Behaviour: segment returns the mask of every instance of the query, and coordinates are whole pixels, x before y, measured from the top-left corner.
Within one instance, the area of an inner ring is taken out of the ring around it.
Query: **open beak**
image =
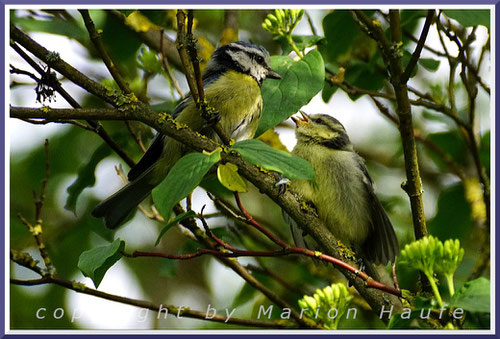
[[[292,116],[291,118],[298,127],[300,123],[309,123],[310,120],[307,114],[301,110],[299,111],[302,117],[301,119],[299,116],[299,118]]]
[[[269,69],[268,73],[266,77],[266,78],[277,79],[282,79],[281,75],[279,74],[275,71],[271,69]]]

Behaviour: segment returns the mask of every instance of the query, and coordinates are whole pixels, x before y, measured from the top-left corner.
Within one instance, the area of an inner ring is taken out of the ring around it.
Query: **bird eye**
[[[263,64],[264,60],[264,58],[262,56],[258,55],[257,55],[255,59],[256,59],[256,60],[259,64]]]
[[[315,122],[318,124],[323,124],[326,122],[321,118],[317,118],[316,120],[315,118]]]

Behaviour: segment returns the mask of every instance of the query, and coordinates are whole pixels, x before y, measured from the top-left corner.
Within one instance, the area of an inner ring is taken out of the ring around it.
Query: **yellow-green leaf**
[[[225,164],[221,164],[218,166],[217,173],[218,178],[221,184],[230,190],[242,193],[247,192],[247,185],[243,178],[238,174],[238,167],[230,162]]]
[[[145,32],[151,29],[159,30],[160,28],[159,26],[155,24],[151,21],[145,16],[137,10],[128,15],[125,21],[127,25],[134,29],[137,32]]]

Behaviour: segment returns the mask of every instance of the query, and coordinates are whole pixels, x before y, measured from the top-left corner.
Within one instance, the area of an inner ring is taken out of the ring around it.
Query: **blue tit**
[[[291,117],[296,125],[296,135],[297,143],[292,152],[293,154],[309,161],[315,172],[315,182],[304,180],[296,180],[291,183],[290,189],[298,194],[307,202],[311,202],[316,208],[319,217],[336,238],[345,245],[353,248],[359,258],[363,260],[367,273],[375,279],[379,280],[378,275],[372,264],[379,264],[386,265],[389,261],[394,262],[396,256],[399,252],[399,245],[391,222],[374,192],[373,182],[361,157],[355,152],[348,136],[343,126],[337,119],[325,114],[317,114],[309,116],[302,112],[302,118]],[[293,238],[298,246],[307,247],[303,234],[289,216],[284,214],[285,220],[290,224]]]
[[[265,48],[245,42],[238,41],[222,46],[214,52],[205,69],[202,76],[206,101],[220,116],[219,122],[225,134],[236,141],[253,138],[258,127],[262,109],[261,85],[266,78],[281,79],[280,75],[271,69],[269,53]],[[129,183],[117,192],[97,205],[92,212],[93,217],[104,217],[106,226],[111,229],[115,229],[122,224],[130,213],[150,194],[154,187],[161,183],[177,160],[178,160],[188,151],[182,144],[167,136],[158,133],[150,146],[139,162],[128,173]],[[172,114],[177,121],[211,138],[218,138],[202,116],[191,95],[179,103]]]

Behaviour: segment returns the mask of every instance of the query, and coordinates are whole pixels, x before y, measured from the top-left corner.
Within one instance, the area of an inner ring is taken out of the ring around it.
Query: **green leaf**
[[[95,175],[95,171],[96,167],[100,161],[108,156],[111,152],[111,150],[107,144],[103,144],[98,147],[92,155],[88,162],[81,167],[78,172],[77,178],[67,189],[68,194],[69,194],[64,208],[73,212],[76,213],[76,206],[77,200],[79,196],[85,188],[94,186],[96,180]]]
[[[256,136],[261,134],[297,112],[301,107],[305,105],[322,89],[325,75],[324,64],[321,55],[316,49],[306,54],[302,60],[295,61],[287,56],[271,56],[271,62],[272,68],[282,76],[282,80],[265,80],[262,87],[263,107],[262,117],[260,123]]]
[[[335,85],[330,84],[329,82],[325,81],[325,83],[322,92],[322,100],[326,103],[328,103],[331,98],[335,93],[338,89],[339,87]]]
[[[196,213],[192,210],[187,211],[187,212],[180,214],[177,216],[165,226],[162,229],[159,234],[155,243],[155,247],[159,244],[161,239],[165,233],[175,225],[181,221],[190,217],[192,217],[196,216]]]
[[[200,185],[204,190],[209,192],[219,197],[226,196],[233,196],[233,193],[221,184],[218,179],[216,173],[213,174],[209,173],[209,174],[205,176]]]
[[[120,251],[124,249],[125,243],[123,240],[117,239],[114,242],[106,246],[98,247],[84,252],[79,256],[78,267],[85,276],[92,279],[96,288],[98,287],[108,269],[121,259],[122,255]]]
[[[74,21],[64,20],[59,17],[55,16],[48,20],[39,20],[27,15],[27,17],[14,18],[13,22],[24,30],[29,31],[41,32],[50,34],[61,35],[77,41],[86,46],[90,41],[87,30],[83,26],[78,24],[78,21]]]
[[[418,60],[419,64],[423,66],[426,69],[430,71],[435,71],[439,68],[440,62],[440,60],[438,60],[431,58],[422,58]]]
[[[387,80],[385,74],[377,68],[374,64],[370,63],[360,62],[356,62],[353,66],[346,70],[345,76],[345,80],[355,86],[361,88],[371,90],[379,90],[384,84]],[[349,96],[352,100],[356,100],[358,98],[362,95],[353,95],[349,94]]]
[[[450,307],[463,309],[470,312],[483,312],[490,313],[490,281],[483,277],[467,282],[454,294],[450,301]]]
[[[145,71],[152,74],[160,74],[163,70],[162,62],[158,58],[157,52],[154,52],[148,48],[141,48],[140,52],[138,56],[139,67]]]
[[[246,183],[242,177],[238,173],[238,167],[230,162],[226,164],[219,164],[217,171],[217,175],[220,183],[225,187],[230,190],[234,192],[238,192],[242,193],[247,192],[248,188]]]
[[[439,195],[436,215],[428,223],[428,228],[429,232],[443,241],[450,238],[457,238],[463,241],[472,228],[473,223],[471,217],[471,209],[465,198],[464,188],[462,184],[459,183],[444,189]],[[451,225],[454,227],[449,227]]]
[[[428,135],[428,139],[435,143],[436,145],[448,155],[458,164],[465,164],[465,156],[467,153],[467,147],[464,141],[462,136],[456,131],[445,131],[441,132],[432,133]],[[441,157],[430,149],[427,152],[434,162],[442,169],[447,169],[447,165],[446,165]]]
[[[200,183],[205,175],[215,163],[220,160],[220,149],[212,154],[196,153],[189,153],[176,162],[164,180],[152,192],[153,201],[164,218],[169,218],[174,205],[194,190]]]
[[[255,139],[239,141],[232,146],[230,150],[239,152],[245,159],[254,164],[262,167],[268,170],[276,171],[281,173],[291,180],[298,179],[314,180],[314,171],[310,163],[304,159],[287,152],[275,149],[260,141]]]
[[[481,9],[473,10],[469,9],[463,10],[456,10],[448,9],[443,11],[447,16],[458,21],[462,25],[466,27],[473,26],[482,25],[490,29],[490,9]]]
[[[292,35],[292,39],[295,43],[299,50],[302,51],[310,47],[323,43],[325,38],[320,36],[308,35]],[[283,51],[282,55],[286,55],[291,54],[292,48],[285,37],[279,35],[274,39],[279,42],[281,46]]]
[[[325,37],[327,41],[321,49],[327,60],[332,61],[336,61],[338,57],[347,52],[348,52],[360,31],[357,25],[354,21],[351,13],[347,10],[334,10],[333,12],[325,16],[323,20],[323,29],[325,33]]]
[[[171,278],[175,278],[177,274],[178,273],[180,260],[161,260],[160,263],[159,271],[159,275],[162,277]]]
[[[246,282],[245,282],[243,286],[236,297],[235,298],[232,304],[231,308],[235,308],[244,304],[251,300],[256,295],[257,291],[257,289],[252,286]]]

